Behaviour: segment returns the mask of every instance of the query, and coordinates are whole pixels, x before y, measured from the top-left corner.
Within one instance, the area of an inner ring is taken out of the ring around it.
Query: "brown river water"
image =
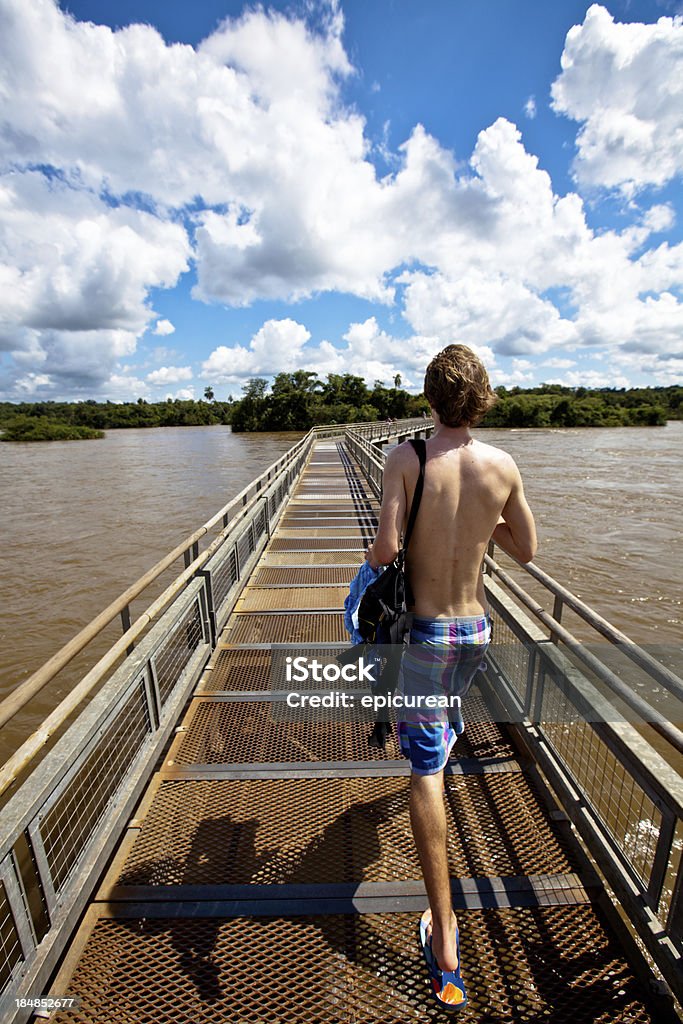
[[[131,583],[221,507],[298,439],[300,434],[232,434],[228,426],[109,431],[102,441],[37,444],[0,444],[0,504],[3,564],[0,582],[0,699],[31,673]],[[638,642],[648,645],[680,645],[683,596],[681,592],[681,535],[683,422],[671,422],[664,428],[478,430],[477,437],[510,451],[522,470],[528,499],[537,519],[540,543],[536,563]],[[0,750],[2,761],[57,703],[69,681],[58,677],[4,730]],[[112,639],[121,633],[112,626]]]

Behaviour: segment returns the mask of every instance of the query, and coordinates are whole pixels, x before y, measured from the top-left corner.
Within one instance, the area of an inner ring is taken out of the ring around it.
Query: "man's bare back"
[[[438,423],[435,433],[427,442],[427,460],[423,496],[407,556],[407,569],[414,597],[413,612],[425,618],[449,617],[485,614],[486,608],[481,566],[487,545],[492,536],[502,547],[521,561],[529,561],[535,552],[536,540],[533,518],[525,499],[520,474],[512,458],[501,450],[473,439],[467,427],[451,428]],[[377,538],[367,555],[372,563],[387,563],[396,555],[419,473],[419,463],[413,447],[406,442],[390,452],[385,466],[382,510]]]

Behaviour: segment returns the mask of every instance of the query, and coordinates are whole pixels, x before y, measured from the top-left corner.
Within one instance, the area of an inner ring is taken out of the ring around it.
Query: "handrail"
[[[521,565],[529,574],[540,582],[552,593],[558,597],[580,617],[613,644],[618,644],[625,655],[664,686],[679,699],[683,701],[683,680],[605,619],[579,598],[532,562]]]
[[[511,593],[563,642],[570,651],[577,657],[623,701],[680,753],[683,753],[683,732],[632,690],[579,641],[555,618],[547,612],[487,554],[484,561],[488,569],[502,580]],[[526,564],[521,568],[527,568]]]
[[[196,574],[222,544],[241,526],[243,516],[234,520],[213,540],[211,544],[192,561],[136,620],[63,699],[34,732],[0,768],[0,797],[39,750],[115,664],[119,657],[123,656],[133,642],[139,638],[146,628],[169,604],[179,592]],[[251,514],[256,503],[252,502],[245,508],[245,514]],[[262,500],[262,496],[255,501]]]
[[[339,428],[310,433],[280,460],[266,487],[263,476],[247,489],[242,509],[225,523],[202,552],[193,547],[184,569],[86,675],[3,768],[0,777],[3,791],[23,768],[31,771],[0,810],[0,913],[5,941],[0,942],[0,1020],[17,1024],[31,1014],[13,998],[22,991],[41,992],[123,830],[191,692],[199,681],[224,625],[286,508],[288,498],[307,464],[317,436],[339,436],[343,431]],[[36,753],[60,724],[67,728],[42,758]],[[23,861],[26,845],[32,856],[27,870]],[[25,897],[24,886],[29,885],[30,898]]]
[[[385,443],[393,439],[399,439],[406,434],[429,430],[433,428],[433,420],[420,417],[391,424],[392,430],[387,434],[385,423],[374,424],[372,430],[360,431],[357,424],[350,424],[345,434],[345,443],[351,452],[361,465],[376,496],[381,499],[383,467],[385,454],[377,441]]]

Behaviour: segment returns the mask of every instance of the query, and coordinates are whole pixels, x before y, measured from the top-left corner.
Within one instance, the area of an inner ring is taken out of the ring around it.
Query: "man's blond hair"
[[[453,344],[446,347],[433,358],[427,367],[424,384],[424,394],[444,425],[451,427],[469,426],[477,424],[498,399],[491,387],[486,369],[476,354],[467,345]]]

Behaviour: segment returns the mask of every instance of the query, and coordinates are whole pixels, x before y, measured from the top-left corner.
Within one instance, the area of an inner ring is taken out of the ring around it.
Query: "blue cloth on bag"
[[[350,634],[352,644],[362,643],[363,638],[358,631],[357,611],[364,592],[368,586],[376,580],[384,567],[377,569],[372,568],[368,561],[364,561],[356,575],[351,582],[349,588],[349,593],[344,602],[344,624],[346,629]]]

